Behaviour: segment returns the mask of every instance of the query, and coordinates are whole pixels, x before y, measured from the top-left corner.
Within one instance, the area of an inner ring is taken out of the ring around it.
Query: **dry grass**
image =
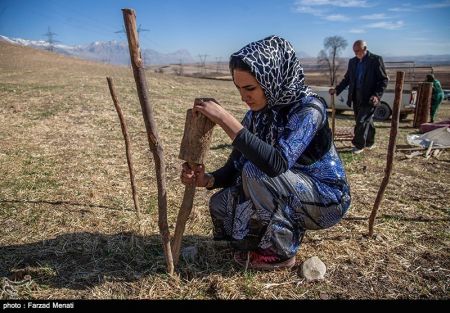
[[[405,160],[400,152],[397,156],[393,174],[375,225],[376,239],[367,239],[368,218],[383,175],[390,123],[378,122],[378,148],[358,156],[342,153],[352,190],[353,204],[346,219],[332,229],[308,233],[298,254],[297,266],[293,270],[268,273],[243,270],[233,265],[231,248],[211,241],[211,225],[207,207],[209,191],[199,190],[195,200],[196,213],[188,223],[184,245],[197,245],[199,252],[196,261],[181,261],[176,278],[167,277],[157,223],[156,185],[153,166],[131,72],[128,68],[102,65],[0,43],[0,269],[1,299],[17,298],[128,299],[217,299],[263,298],[268,299],[309,299],[342,298],[346,299],[449,298],[449,235],[450,153],[446,152],[438,158]],[[177,159],[186,110],[197,96],[213,96],[238,117],[243,117],[244,109],[232,83],[163,75],[149,72],[149,85],[167,165],[169,221],[172,233],[184,189],[178,178],[181,161]],[[139,222],[134,213],[121,130],[106,84],[105,76],[112,76],[130,131],[140,203],[145,212]],[[309,284],[298,274],[301,262],[316,254],[328,265],[325,280]],[[216,130],[206,167],[213,169],[221,165],[230,150],[229,141],[223,131]],[[414,131],[408,121],[401,123],[399,143],[405,143],[405,135]],[[337,126],[352,126],[352,115],[340,115]],[[441,119],[450,115],[450,105],[445,103],[438,114]]]

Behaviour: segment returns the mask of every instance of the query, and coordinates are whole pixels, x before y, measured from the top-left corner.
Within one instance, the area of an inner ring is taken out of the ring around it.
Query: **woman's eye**
[[[256,88],[254,87],[249,87],[251,88],[246,88],[247,91],[252,91]]]

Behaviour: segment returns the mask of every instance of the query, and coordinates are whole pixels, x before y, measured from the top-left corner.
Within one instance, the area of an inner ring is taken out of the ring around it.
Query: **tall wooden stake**
[[[129,170],[132,193],[133,200],[137,215],[139,221],[140,219],[140,209],[137,194],[135,182],[135,177],[132,160],[130,142],[128,134],[127,128],[123,114],[116,95],[114,88],[113,81],[111,77],[107,77],[107,80],[111,96],[119,118],[123,135],[124,136],[126,153],[127,161]],[[139,228],[140,230],[140,223]]]
[[[418,96],[418,102],[415,113],[413,127],[419,128],[421,124],[429,122],[430,111],[432,92],[432,82],[425,82],[420,84]]]
[[[195,170],[197,166],[204,163],[210,145],[215,124],[204,115],[199,113],[198,114],[194,114],[192,109],[187,109],[186,116],[185,127],[180,149],[179,158],[182,160],[187,161],[191,169]],[[185,228],[186,223],[192,210],[195,193],[195,185],[186,185],[182,203],[178,213],[172,246],[172,253],[175,266],[178,264],[181,246],[182,238]],[[207,99],[209,100],[216,101],[213,99]],[[198,101],[199,99],[194,100]]]
[[[385,175],[380,186],[371,214],[369,220],[369,237],[373,236],[373,227],[377,212],[381,203],[385,190],[389,181],[392,170],[394,156],[395,154],[395,148],[398,130],[399,117],[402,94],[405,72],[399,71],[397,74],[396,78],[395,95],[393,107],[390,136],[388,148],[387,153],[387,161],[385,171]]]
[[[136,84],[148,138],[150,149],[154,157],[158,191],[158,223],[163,243],[163,246],[168,272],[172,275],[174,271],[174,266],[170,243],[170,234],[167,219],[167,202],[166,179],[165,166],[163,154],[163,148],[160,141],[156,124],[154,120],[153,108],[149,100],[148,90],[144,66],[139,45],[138,36],[136,26],[136,20],[135,11],[131,9],[122,9],[129,47],[132,68]]]
[[[335,107],[335,94],[331,95],[331,101],[332,117],[332,134],[334,140],[335,134],[335,116],[336,112]]]

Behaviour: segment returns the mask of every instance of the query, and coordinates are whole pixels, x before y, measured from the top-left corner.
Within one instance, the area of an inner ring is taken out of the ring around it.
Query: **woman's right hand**
[[[182,164],[182,169],[180,179],[181,177],[181,182],[185,185],[194,185],[197,187],[203,187],[207,186],[208,183],[211,178],[210,174],[205,173],[205,168],[203,164],[196,165],[192,166],[187,162],[186,162]]]

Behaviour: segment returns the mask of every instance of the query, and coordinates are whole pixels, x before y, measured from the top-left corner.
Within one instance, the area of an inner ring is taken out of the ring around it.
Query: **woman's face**
[[[267,100],[263,90],[253,75],[245,71],[237,69],[234,69],[233,72],[234,79],[234,83],[240,93],[242,101],[246,102],[246,103],[252,111],[258,111],[264,108],[267,104]]]

